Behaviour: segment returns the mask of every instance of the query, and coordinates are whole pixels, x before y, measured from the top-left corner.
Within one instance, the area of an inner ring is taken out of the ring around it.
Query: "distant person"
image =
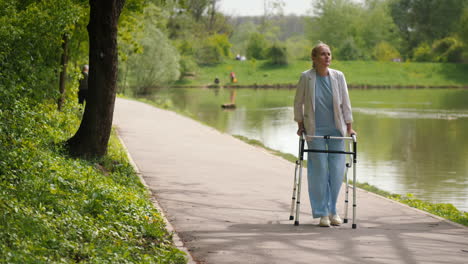
[[[298,124],[298,135],[306,134],[306,140],[309,148],[314,149],[344,151],[344,140],[311,138],[313,136],[337,136],[341,137],[357,133],[352,129],[353,118],[346,80],[342,72],[329,68],[332,58],[330,47],[321,42],[312,49],[311,56],[313,63],[313,68],[302,73],[298,84],[294,101],[294,119]],[[332,225],[340,225],[342,221],[338,214],[336,207],[337,198],[342,184],[345,170],[345,155],[341,154],[319,153],[308,152],[308,188],[313,218],[320,218],[319,225],[325,227]]]
[[[240,54],[237,54],[235,58],[237,60],[241,60],[241,58]]]
[[[83,76],[79,83],[78,100],[79,104],[83,104],[86,99],[87,99],[88,91],[88,79],[89,67],[88,65],[84,65],[82,68],[82,74]]]
[[[234,72],[231,72],[230,75],[230,79],[232,83],[238,82],[237,81],[236,76]]]

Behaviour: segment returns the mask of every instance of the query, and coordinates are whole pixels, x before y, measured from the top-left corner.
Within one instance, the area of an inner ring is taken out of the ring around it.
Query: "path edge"
[[[180,250],[186,253],[187,264],[197,264],[187,247],[186,248],[182,240],[178,235],[175,229],[169,221],[166,216],[162,208],[159,204],[157,200],[150,190],[149,185],[145,181],[137,165],[134,161],[123,139],[120,135],[119,128],[116,126],[114,126],[116,133],[117,137],[121,143],[122,147],[126,154],[129,162],[143,185],[150,196],[150,200],[155,207],[159,212],[166,225],[166,228],[172,235],[174,245]]]

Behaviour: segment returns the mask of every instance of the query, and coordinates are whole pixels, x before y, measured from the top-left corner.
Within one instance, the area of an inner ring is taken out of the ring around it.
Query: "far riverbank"
[[[468,64],[444,63],[396,62],[358,61],[334,61],[330,67],[341,71],[345,74],[349,88],[363,89],[374,88],[390,89],[395,88],[468,88]],[[286,66],[276,66],[270,65],[265,61],[242,61],[230,60],[218,65],[199,67],[191,76],[187,76],[170,87],[211,87],[242,88],[246,87],[255,88],[294,88],[301,73],[311,67],[309,61],[301,60],[292,61]],[[231,83],[230,76],[231,71],[235,73],[238,83]],[[217,86],[214,82],[216,77],[220,81]]]
[[[270,89],[274,88],[283,89],[292,89],[296,88],[297,84],[257,84],[245,85],[228,84],[224,85],[173,85],[169,88],[255,88],[263,88]],[[448,88],[446,89],[457,88],[468,89],[468,85],[462,85],[458,86],[454,85],[439,86],[407,85],[409,86],[401,85],[358,85],[348,84],[348,89],[425,89],[427,88],[432,89],[437,89],[441,88],[443,89]]]

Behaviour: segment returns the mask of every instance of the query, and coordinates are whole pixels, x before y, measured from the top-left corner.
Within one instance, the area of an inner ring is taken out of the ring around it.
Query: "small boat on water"
[[[236,108],[236,105],[232,103],[226,103],[228,104],[223,104],[220,106],[224,109],[232,109]]]

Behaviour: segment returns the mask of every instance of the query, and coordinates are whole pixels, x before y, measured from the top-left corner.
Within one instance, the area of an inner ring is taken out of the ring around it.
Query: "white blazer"
[[[297,122],[303,122],[306,132],[306,140],[308,141],[313,140],[311,136],[315,135],[315,87],[316,73],[315,69],[311,69],[302,73],[298,84],[294,101],[294,120]],[[343,136],[346,136],[347,131],[346,124],[353,122],[352,112],[347,85],[343,72],[328,68],[333,96],[334,119],[336,128],[340,131]]]

